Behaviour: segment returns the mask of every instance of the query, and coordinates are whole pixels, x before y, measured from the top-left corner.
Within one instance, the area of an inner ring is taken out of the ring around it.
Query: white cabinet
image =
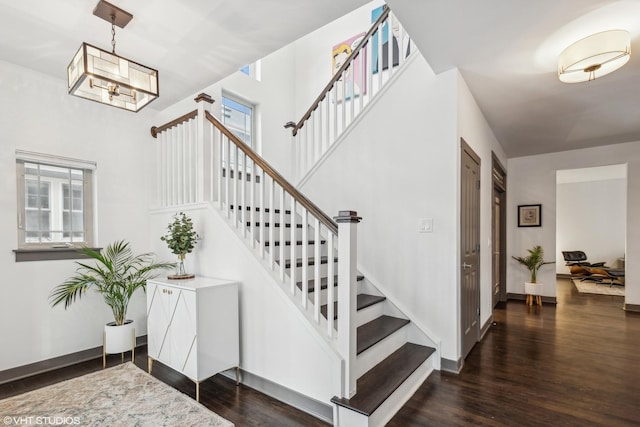
[[[147,281],[147,325],[149,372],[151,372],[153,360],[157,360],[188,377],[196,383],[196,399],[199,400],[199,382],[225,370],[236,368],[236,376],[239,364],[239,334],[238,283],[226,280],[201,277],[183,280],[155,279]]]

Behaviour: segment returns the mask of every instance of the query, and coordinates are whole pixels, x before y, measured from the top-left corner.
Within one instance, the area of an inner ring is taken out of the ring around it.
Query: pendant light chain
[[[111,40],[112,48],[112,52],[115,56],[116,53],[115,52],[116,43],[115,38],[115,15],[111,15],[112,21],[112,31],[111,29],[112,37],[112,42]]]

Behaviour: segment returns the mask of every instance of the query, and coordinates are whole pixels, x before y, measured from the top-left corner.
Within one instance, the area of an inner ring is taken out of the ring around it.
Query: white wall
[[[150,152],[148,130],[155,118],[155,111],[147,109],[136,114],[67,95],[66,80],[53,78],[0,60],[0,85],[3,95],[0,99],[0,126],[3,131],[0,165],[2,188],[0,198],[0,240],[4,246],[0,267],[3,272],[0,340],[3,350],[0,354],[0,370],[6,369],[102,345],[102,328],[113,316],[95,293],[89,293],[67,311],[62,307],[50,308],[48,296],[53,287],[62,282],[75,271],[75,263],[71,261],[16,262],[12,250],[17,248],[15,150],[18,149],[93,161],[97,161],[97,244],[104,245],[118,239],[128,239],[137,253],[148,251],[147,182],[150,176],[147,160]],[[144,294],[140,293],[131,304],[129,316],[138,322],[137,335],[146,334]]]
[[[585,252],[589,262],[606,262],[607,266],[617,267],[619,258],[624,256],[626,236],[626,179],[611,179],[586,182],[562,183],[557,185],[556,252],[556,272],[560,274],[570,274],[569,269],[565,264],[562,251],[581,250]]]
[[[640,269],[634,261],[640,258],[640,224],[636,219],[640,217],[640,141],[621,144],[533,156],[509,159],[508,214],[508,255],[524,254],[526,250],[535,244],[541,244],[547,254],[556,254],[556,170],[618,164],[627,164],[626,251],[626,285],[625,296],[627,304],[640,304]],[[541,228],[518,228],[516,210],[517,204],[541,203],[543,210],[543,223]],[[522,293],[526,271],[514,261],[509,261],[507,273],[508,292]],[[539,276],[539,281],[545,284],[544,295],[555,296],[555,267],[542,267]]]
[[[442,342],[442,358],[457,359],[456,272],[457,243],[455,237],[457,228],[456,203],[457,122],[456,117],[456,72],[435,76],[424,59],[420,55],[406,65],[400,77],[377,102],[303,186],[301,190],[331,216],[344,209],[356,210],[363,219],[359,226],[358,262],[372,281],[384,287],[383,291],[404,305],[418,325],[426,325]],[[418,233],[419,218],[433,218],[434,233]]]

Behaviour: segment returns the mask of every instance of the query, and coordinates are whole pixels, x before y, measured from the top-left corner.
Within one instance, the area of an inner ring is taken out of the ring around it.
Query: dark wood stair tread
[[[398,330],[410,322],[409,320],[383,315],[357,328],[357,354],[361,353],[373,346]]]
[[[309,257],[307,260],[307,265],[310,266],[314,266],[315,264],[315,257]],[[303,260],[302,258],[298,258],[295,262],[295,266],[300,268],[303,264]],[[322,256],[320,260],[320,264],[327,264],[329,259],[327,256]],[[285,268],[291,268],[291,260],[286,260],[285,263]],[[334,257],[334,262],[338,262],[338,258]],[[278,265],[281,261],[277,261]]]
[[[298,240],[294,243],[298,246],[302,246],[302,240]],[[315,245],[315,240],[309,240],[308,243],[310,245]],[[285,246],[291,246],[291,241],[285,241]],[[278,247],[280,246],[280,242],[274,242],[273,246]],[[264,241],[265,246],[268,247],[270,246],[270,242],[266,241],[265,243]],[[326,242],[325,240],[321,240],[319,244],[325,244]]]
[[[278,228],[282,225],[279,223],[273,223],[274,228]],[[268,222],[264,222],[264,227],[266,228],[270,227],[270,223]],[[303,228],[302,224],[295,224],[297,229],[301,229]],[[284,226],[286,228],[291,228],[291,224],[289,223],[285,223]],[[246,225],[247,227],[251,227],[251,221],[247,221]],[[255,223],[255,227],[260,227],[260,223],[259,221]]]
[[[242,206],[238,206],[238,208],[241,212],[244,208],[246,211],[250,211],[253,209],[249,206],[244,207]],[[273,210],[275,214],[280,214],[281,210],[277,208]],[[270,213],[271,209],[269,208],[264,208],[264,212],[266,213]],[[255,207],[255,212],[260,212],[262,209],[259,207]],[[285,210],[285,215],[289,215],[291,214],[291,210]],[[233,210],[235,209],[235,205],[230,205],[230,209]]]
[[[357,380],[357,393],[349,399],[334,397],[330,400],[336,404],[369,416],[423,363],[434,353],[435,349],[412,343],[406,343],[401,347]]]
[[[310,293],[314,292],[315,288],[315,280],[311,278],[308,282],[308,292]],[[322,277],[320,281],[320,289],[323,290],[327,288],[327,284],[328,282],[327,277]],[[334,286],[338,286],[338,276],[334,274]],[[357,275],[356,281],[362,281],[365,277],[362,275]],[[298,289],[302,290],[302,281],[300,281],[296,283]]]
[[[357,310],[361,310],[368,307],[383,301],[387,298],[383,296],[372,295],[366,294],[357,294]],[[327,319],[327,312],[328,304],[321,305],[321,314]],[[337,301],[334,301],[334,321],[338,316],[337,312],[338,308],[338,304]]]

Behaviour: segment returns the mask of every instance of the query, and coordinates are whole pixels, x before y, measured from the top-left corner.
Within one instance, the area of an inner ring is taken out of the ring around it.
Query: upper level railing
[[[400,69],[410,54],[415,50],[415,46],[386,4],[381,14],[343,63],[298,122],[289,122],[284,127],[291,128],[294,141],[294,161],[296,178],[301,179],[308,172],[339,138],[353,121],[363,112],[365,108]]]
[[[346,398],[355,392],[355,371],[356,253],[355,224],[359,219],[353,211],[340,212],[337,223],[294,187],[265,160],[229,130],[204,107],[214,101],[208,96],[200,95],[197,99],[198,109],[162,126],[152,128],[151,134],[158,139],[158,199],[161,207],[177,207],[186,203],[213,202],[236,230],[266,263],[305,315],[333,345],[344,361],[339,393]],[[321,306],[326,305],[326,317],[322,315]],[[336,303],[340,315],[335,323]]]

